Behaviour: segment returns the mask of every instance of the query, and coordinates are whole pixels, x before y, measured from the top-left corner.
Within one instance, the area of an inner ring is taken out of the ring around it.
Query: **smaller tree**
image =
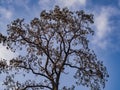
[[[93,23],[93,15],[91,14],[86,14],[83,10],[79,11],[73,12],[66,8],[60,9],[57,5],[52,11],[46,12],[45,10],[41,12],[40,17],[41,18],[35,18],[29,23],[31,24],[26,24],[24,23],[24,19],[18,19],[14,21],[10,24],[8,26],[8,36],[4,36],[0,34],[1,38],[0,40],[4,42],[3,43],[7,45],[7,47],[13,51],[17,51],[15,50],[19,48],[19,49],[24,51],[25,55],[22,55],[22,54],[18,57],[11,60],[9,66],[4,59],[0,61],[0,66],[1,72],[6,73],[8,74],[4,82],[4,85],[6,85],[8,89],[17,90],[37,90],[41,89],[48,90],[57,90],[61,88],[61,89],[66,90],[73,90],[75,85],[71,88],[67,88],[66,86],[60,87],[59,88],[60,83],[61,75],[66,73],[67,68],[71,68],[71,70],[75,71],[74,76],[73,76],[76,81],[77,86],[78,85],[83,85],[89,87],[93,90],[99,90],[102,84],[103,88],[107,79],[108,75],[106,68],[101,61],[97,60],[95,53],[88,47],[88,43],[89,41],[87,38],[89,34],[94,34],[94,32],[88,25]],[[29,78],[26,78],[24,82],[17,81],[15,78],[16,74],[21,71],[24,71],[23,76],[23,80],[28,74],[35,75],[39,80],[37,81],[33,80]]]

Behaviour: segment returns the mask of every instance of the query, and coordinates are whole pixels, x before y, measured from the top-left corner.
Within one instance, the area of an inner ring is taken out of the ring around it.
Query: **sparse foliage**
[[[106,68],[101,61],[97,60],[97,58],[95,54],[88,46],[88,42],[89,42],[88,38],[90,34],[93,35],[94,31],[90,29],[90,24],[94,23],[92,14],[87,14],[82,10],[74,12],[71,11],[67,8],[60,9],[60,7],[59,6],[55,6],[54,10],[47,11],[43,10],[40,15],[40,18],[35,18],[28,24],[24,23],[24,19],[19,19],[15,20],[8,25],[8,36],[6,37],[2,36],[1,41],[6,45],[8,49],[10,49],[14,52],[19,49],[19,50],[23,51],[24,55],[20,54],[17,58],[10,60],[9,65],[7,64],[5,60],[1,60],[0,63],[0,69],[2,73],[7,73],[6,79],[5,80],[3,84],[7,86],[7,90],[42,90],[40,89],[49,90],[74,90],[76,85],[83,85],[91,88],[91,90],[99,90],[100,88],[105,86],[105,83],[107,79],[108,75]],[[71,68],[71,70],[75,71],[74,76],[73,76],[76,81],[76,84],[75,84],[70,88],[65,87],[67,86],[59,87],[60,84],[61,74],[65,74],[70,75],[66,71],[67,68]],[[23,77],[19,77],[25,81],[20,82],[19,80],[15,79],[15,77],[21,70],[23,73]],[[38,79],[38,81],[32,80],[26,76],[30,74],[35,75]]]

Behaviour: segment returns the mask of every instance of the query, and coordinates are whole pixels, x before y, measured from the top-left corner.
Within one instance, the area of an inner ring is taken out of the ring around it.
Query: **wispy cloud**
[[[38,3],[39,5],[47,4],[51,4],[48,2],[52,2],[49,0],[39,0]],[[47,6],[48,5],[46,5],[46,6]]]
[[[13,12],[10,10],[3,7],[0,7],[0,32],[3,33],[4,33],[5,28],[6,30],[7,24],[10,20],[11,20],[13,16]]]
[[[12,0],[0,0],[0,3],[8,3],[8,4],[14,1]]]
[[[40,7],[40,9],[50,9],[51,8],[51,4],[53,4],[54,7],[55,2],[56,1],[52,2],[54,0],[39,0],[38,3]]]
[[[3,59],[8,60],[8,64],[9,64],[9,60],[13,58],[18,56],[18,53],[14,53],[7,49],[6,48],[4,45],[3,47],[0,43],[0,60]]]
[[[56,4],[57,3],[63,6],[71,7],[75,7],[79,5],[80,6],[85,6],[86,4],[86,0],[56,0]]]
[[[10,19],[12,16],[12,12],[9,10],[5,8],[1,7],[0,8],[0,18]]]
[[[120,0],[118,0],[118,4],[120,7]]]
[[[105,49],[109,42],[108,38],[107,38],[111,32],[112,30],[111,21],[110,17],[111,18],[113,14],[110,14],[114,12],[115,14],[115,9],[110,7],[101,7],[100,11],[98,12],[99,11],[95,11],[95,36],[93,40],[93,44],[96,46],[102,48],[100,49]]]
[[[86,0],[39,0],[39,2],[38,2],[41,7],[41,8],[48,9],[53,8],[53,6],[58,5],[61,7],[65,7],[72,8],[73,9],[74,7],[74,9],[79,7],[83,7],[86,6]]]
[[[30,9],[31,6],[28,5],[30,0],[13,0],[12,3],[13,4],[14,4],[21,7],[22,8],[23,8],[28,12],[30,12],[31,7]]]

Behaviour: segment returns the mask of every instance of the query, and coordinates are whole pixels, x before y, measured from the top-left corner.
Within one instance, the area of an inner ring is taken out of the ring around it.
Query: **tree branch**
[[[81,70],[84,70],[84,68],[81,68],[76,66],[70,65],[72,64],[65,63],[65,65],[70,67],[73,68]]]
[[[51,79],[47,76],[41,73],[39,73],[35,72],[30,66],[29,68],[24,66],[15,66],[21,68],[28,70],[31,70],[33,74],[42,76],[50,80]]]
[[[20,90],[26,90],[28,88],[36,88],[34,87],[43,88],[47,88],[51,90],[52,90],[52,88],[48,86],[42,85],[29,85]]]

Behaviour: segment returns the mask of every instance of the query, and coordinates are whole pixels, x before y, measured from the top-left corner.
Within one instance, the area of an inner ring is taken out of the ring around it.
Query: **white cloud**
[[[86,0],[39,0],[39,2],[38,2],[41,7],[41,8],[48,9],[53,8],[51,6],[55,7],[53,6],[55,5],[59,5],[60,7],[64,7],[73,8],[84,7],[86,4]]]
[[[112,28],[111,23],[110,17],[112,16],[111,12],[112,14],[114,10],[115,11],[113,8],[109,7],[102,7],[100,10],[99,12],[99,10],[95,11],[95,35],[93,41],[94,45],[99,47],[103,49],[105,49],[107,45],[109,42],[107,37],[110,33]]]
[[[61,5],[65,6],[70,7],[74,6],[79,5],[85,6],[86,4],[86,0],[61,0],[57,1],[62,4]]]
[[[39,0],[39,2],[37,2],[41,5],[42,4],[47,4],[51,1],[49,0]]]
[[[68,6],[66,7],[71,7],[84,6],[86,5],[86,0],[56,0],[56,4],[60,4],[59,5],[64,7]]]
[[[3,7],[0,7],[0,32],[3,33],[4,33],[4,29],[5,31],[7,27],[7,23],[13,18],[13,14],[12,10],[9,10]]]
[[[14,53],[7,49],[6,48],[4,45],[3,47],[0,43],[0,60],[3,59],[8,60],[8,61],[13,58],[19,55],[17,54],[19,53]],[[9,65],[9,62],[8,63]]]
[[[10,19],[12,16],[12,12],[4,8],[0,7],[0,18]]]
[[[13,11],[16,10],[16,7],[18,7],[22,9],[24,8],[24,10],[23,11],[25,11],[26,10],[27,12],[30,11],[30,8],[28,7],[28,4],[29,4],[30,0],[1,0],[1,4],[3,4],[3,7],[6,7],[9,8],[10,10],[13,9]],[[6,6],[4,6],[4,3]],[[6,10],[9,11],[6,9]],[[31,6],[30,6],[31,7]],[[18,12],[18,11],[17,11]]]
[[[54,2],[50,2],[53,0],[39,0],[38,3],[41,9],[50,9],[51,8],[50,4],[52,3],[54,7]]]
[[[96,33],[98,38],[100,39],[104,38],[102,37],[105,36],[106,32],[110,29],[108,29],[108,17],[107,12],[102,11],[98,17],[96,17],[95,22],[96,27],[97,31],[97,33]]]
[[[13,0],[12,4],[14,4],[21,7],[25,7],[24,8],[27,12],[31,12],[31,8],[30,7],[32,6],[28,7],[28,4],[30,0]],[[43,0],[43,1],[44,1],[45,0]]]

